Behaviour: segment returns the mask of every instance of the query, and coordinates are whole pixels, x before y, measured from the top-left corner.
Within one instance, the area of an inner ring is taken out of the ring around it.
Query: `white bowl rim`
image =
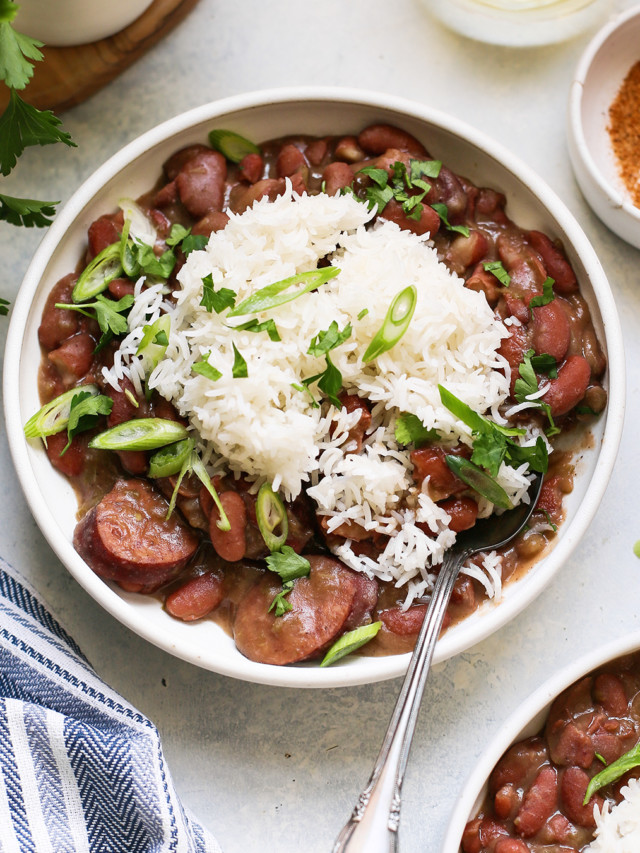
[[[497,161],[527,187],[559,223],[590,274],[590,278],[602,320],[608,354],[609,394],[603,442],[587,494],[554,550],[526,576],[528,595],[507,598],[484,614],[480,624],[465,628],[464,621],[443,636],[435,651],[434,664],[446,659],[481,641],[512,619],[543,590],[585,533],[598,508],[612,471],[621,437],[624,414],[625,364],[621,329],[611,289],[593,248],[571,212],[550,187],[529,167],[499,143],[459,119],[410,100],[371,91],[338,87],[290,87],[264,90],[232,96],[197,107],[161,123],[127,144],[93,172],[68,200],[40,244],[28,268],[14,305],[7,339],[4,376],[4,401],[8,440],[16,472],[33,515],[55,553],[83,588],[119,621],[156,646],[194,664],[235,678],[276,686],[305,687],[352,686],[401,676],[406,670],[411,654],[345,659],[344,663],[324,670],[317,666],[279,667],[242,659],[242,664],[217,661],[215,666],[193,653],[180,648],[153,625],[141,622],[141,617],[112,588],[90,570],[56,524],[32,474],[20,420],[18,368],[22,331],[26,323],[32,298],[51,253],[80,211],[111,177],[149,149],[199,123],[252,107],[303,101],[352,103],[407,115],[434,124],[462,138]]]
[[[531,721],[541,712],[563,691],[588,673],[626,654],[640,650],[640,630],[636,630],[590,650],[555,673],[526,698],[509,716],[478,759],[475,766],[464,783],[462,791],[458,797],[448,825],[441,853],[458,853],[464,828],[471,815],[477,800],[493,768],[507,749],[520,739],[522,733]]]
[[[578,62],[570,90],[568,116],[570,132],[573,136],[575,150],[592,180],[609,201],[609,206],[623,211],[640,225],[640,210],[612,184],[606,178],[591,155],[586,139],[582,118],[582,104],[585,80],[594,59],[611,35],[634,18],[640,17],[640,4],[625,11],[611,19],[604,27],[599,30],[588,44]]]

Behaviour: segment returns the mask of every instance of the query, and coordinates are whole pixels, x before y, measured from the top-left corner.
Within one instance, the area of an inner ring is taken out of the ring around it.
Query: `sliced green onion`
[[[169,314],[164,314],[152,323],[143,326],[143,335],[137,349],[137,355],[144,357],[146,374],[150,374],[164,356],[167,348],[171,325],[171,320]]]
[[[636,767],[640,766],[640,743],[639,743],[590,779],[582,805],[586,805],[593,795],[595,793],[603,787],[616,781],[627,772]]]
[[[216,506],[220,514],[220,518],[217,523],[217,527],[222,531],[226,531],[230,530],[230,523],[207,471],[196,451],[193,451],[191,461],[191,468],[193,472],[203,484],[213,499]]]
[[[89,384],[73,388],[60,395],[46,404],[28,420],[24,427],[24,434],[28,438],[44,437],[62,432],[68,425],[72,401],[80,393],[84,394],[88,393],[93,397],[99,394],[98,386]]]
[[[120,262],[123,268],[124,273],[130,278],[136,277],[140,270],[140,266],[133,251],[133,244],[129,237],[131,222],[128,218],[124,224],[120,244]]]
[[[254,153],[261,154],[260,149],[253,143],[235,132],[221,129],[213,130],[209,133],[209,141],[212,147],[217,150],[225,156],[225,158],[235,163],[239,163],[247,154]]]
[[[322,667],[329,666],[347,655],[358,649],[371,640],[376,636],[382,625],[380,621],[362,626],[344,634],[333,644],[327,652],[320,665]]]
[[[365,363],[372,361],[385,352],[389,351],[400,340],[407,330],[414,313],[417,301],[417,291],[414,285],[410,285],[395,296],[390,305],[382,326],[371,341],[364,354],[363,359]]]
[[[445,460],[449,468],[465,483],[496,506],[506,509],[511,509],[512,505],[508,495],[500,485],[475,464],[463,457],[452,455],[446,455]]]
[[[270,484],[264,483],[259,490],[256,503],[256,514],[258,525],[266,546],[271,552],[277,551],[285,544],[288,534],[288,518],[285,506],[279,495],[274,492]],[[274,533],[279,528],[280,534]]]
[[[187,438],[170,445],[157,450],[150,458],[149,463],[148,476],[152,478],[160,478],[173,476],[179,473],[183,466],[186,460],[190,460],[191,454],[194,448],[194,442],[192,438]]]
[[[229,312],[227,317],[241,316],[246,314],[255,313],[273,308],[289,302],[327,282],[339,274],[340,269],[331,266],[305,272],[276,282],[261,288]],[[285,292],[299,284],[304,285],[293,292]]]
[[[77,303],[86,301],[107,289],[110,282],[120,276],[123,271],[120,255],[121,242],[119,241],[106,247],[88,264],[79,277],[72,291],[72,300]]]
[[[97,435],[89,444],[91,448],[116,451],[131,450],[152,450],[178,441],[188,437],[187,429],[180,423],[174,420],[157,418],[141,418],[127,421],[119,424]]]

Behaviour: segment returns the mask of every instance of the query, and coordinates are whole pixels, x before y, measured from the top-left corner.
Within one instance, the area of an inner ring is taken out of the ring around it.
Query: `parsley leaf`
[[[0,170],[3,175],[8,175],[16,164],[17,159],[27,147],[62,142],[69,146],[76,146],[69,134],[59,128],[61,121],[50,111],[40,111],[25,102],[11,88],[9,102],[4,112],[0,117]]]
[[[168,279],[172,272],[176,262],[176,258],[174,252],[170,249],[166,250],[161,256],[157,256],[154,251],[152,246],[144,243],[130,241],[128,245],[135,270],[133,273],[127,271],[129,275],[138,275],[140,272],[151,276],[163,279]]]
[[[549,354],[544,353],[539,355],[533,355],[530,360],[533,367],[536,372],[545,374],[552,378],[557,378],[558,372],[556,359]]]
[[[165,242],[169,247],[174,247],[191,233],[191,228],[186,228],[182,225],[178,223],[174,223],[171,227],[170,233]]]
[[[232,376],[235,378],[248,378],[248,370],[246,361],[237,349],[235,343],[233,343],[234,359],[232,370]]]
[[[55,213],[55,206],[60,202],[56,201],[42,201],[12,197],[0,194],[0,219],[17,226],[34,227],[45,227],[51,224],[51,218]]]
[[[90,392],[80,390],[71,400],[67,428],[68,441],[60,456],[68,449],[74,436],[81,432],[91,429],[97,424],[100,415],[110,415],[114,400],[104,395],[93,396]]]
[[[267,612],[270,612],[275,609],[275,616],[280,617],[284,615],[284,613],[293,609],[291,604],[285,598],[293,588],[294,584],[293,580],[283,583],[282,589],[273,599]]]
[[[306,384],[291,383],[291,387],[300,392],[307,394],[310,399],[310,401],[312,408],[320,408],[319,404]],[[314,379],[318,378],[317,376],[312,378]],[[307,380],[305,381],[309,382],[312,380]]]
[[[182,241],[181,248],[185,256],[188,256],[192,251],[205,249],[209,239],[206,235],[196,235],[188,234]]]
[[[501,261],[493,261],[491,262],[485,262],[483,265],[484,270],[493,274],[504,287],[509,287],[511,281],[511,277],[503,265]]]
[[[341,409],[342,404],[337,396],[342,387],[342,375],[340,371],[332,362],[328,353],[325,353],[326,366],[323,372],[303,380],[302,383],[308,390],[308,386],[317,380],[318,387],[327,396],[329,400],[336,408]]]
[[[11,303],[9,301],[2,298],[0,298],[0,316],[6,316],[8,313],[8,307]]]
[[[124,334],[128,329],[128,324],[124,312],[130,308],[134,301],[134,296],[129,293],[116,302],[98,293],[94,302],[75,304],[64,304],[56,303],[55,307],[64,309],[77,311],[85,316],[96,319],[103,334],[97,346],[96,350],[102,349],[107,342],[115,335]]]
[[[203,288],[203,295],[200,304],[210,313],[213,311],[218,314],[227,308],[234,306],[237,294],[229,288],[222,288],[217,291],[214,288],[212,273],[202,278]]]
[[[542,306],[547,304],[554,300],[555,296],[553,288],[555,281],[552,277],[548,277],[543,283],[543,293],[532,298],[529,303],[529,307],[533,317],[533,308]]]
[[[419,418],[415,414],[409,413],[401,413],[396,421],[395,428],[395,438],[399,445],[407,445],[413,443],[417,448],[428,442],[438,438],[438,431],[434,429],[427,429]]]
[[[282,340],[279,334],[274,320],[270,318],[261,323],[255,318],[246,323],[232,327],[240,331],[248,331],[256,333],[266,331],[271,341],[278,342]],[[224,287],[221,292],[225,290]]]
[[[199,374],[212,381],[216,381],[222,377],[222,373],[216,368],[208,363],[211,352],[209,352],[202,356],[201,360],[193,364],[192,369],[194,373]]]
[[[43,46],[41,42],[16,31],[11,25],[20,7],[9,0],[0,0],[0,77],[9,88],[21,89],[25,87],[33,75],[32,61],[39,61],[44,57],[39,49]]]
[[[444,203],[433,203],[431,206],[438,214],[446,229],[456,233],[459,233],[468,238],[470,233],[468,226],[458,225],[451,225],[448,219],[448,209]]]
[[[309,575],[310,571],[310,564],[307,559],[297,554],[291,546],[284,545],[280,551],[274,552],[266,558],[266,563],[268,568],[279,575],[284,583]]]
[[[345,342],[352,335],[352,328],[350,322],[346,325],[342,332],[339,331],[337,322],[334,319],[327,330],[321,331],[313,338],[307,351],[308,354],[314,357],[318,357],[325,354]]]
[[[529,400],[530,395],[536,393],[539,389],[537,379],[532,361],[535,351],[531,349],[524,353],[523,361],[519,366],[519,377],[514,384],[514,396],[517,402],[531,402],[544,411],[546,415],[550,425],[546,432],[549,437],[557,434],[561,431],[555,424],[551,412],[550,406],[541,399]]]

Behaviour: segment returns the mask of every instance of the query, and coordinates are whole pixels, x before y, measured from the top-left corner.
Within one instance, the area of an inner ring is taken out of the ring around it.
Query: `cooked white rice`
[[[584,849],[590,853],[638,853],[640,849],[640,779],[631,779],[621,790],[624,799],[612,809],[606,800],[601,810],[594,808],[594,815],[596,822],[596,831],[594,841]]]
[[[437,387],[441,383],[475,410],[504,423],[498,409],[508,396],[510,369],[497,350],[509,332],[495,316],[483,295],[464,287],[464,282],[441,263],[428,241],[386,221],[365,228],[373,213],[351,196],[297,196],[290,191],[274,201],[260,200],[241,215],[233,214],[224,230],[213,233],[205,250],[192,252],[180,273],[175,307],[163,301],[162,288],[136,285],[136,303],[129,317],[130,334],[125,338],[105,379],[115,387],[126,374],[139,390],[148,365],[136,353],[143,326],[167,311],[172,319],[168,349],[147,381],[185,415],[198,435],[203,457],[212,472],[227,469],[259,483],[268,480],[290,500],[305,486],[332,530],[347,520],[391,537],[378,560],[355,554],[348,540],[334,551],[350,567],[406,587],[405,607],[432,588],[432,570],[455,540],[446,512],[428,497],[426,481],[420,493],[413,483],[409,449],[399,447],[394,437],[395,418],[404,411],[416,414],[427,428],[436,428],[446,442],[471,444],[470,431],[442,405]],[[345,389],[371,401],[373,418],[360,455],[351,454],[348,432],[360,416],[327,404],[315,409],[308,395],[293,387],[324,369],[325,360],[307,355],[311,339],[335,320],[341,330],[350,322],[354,333],[330,355],[342,374]],[[202,308],[203,278],[211,273],[216,290],[224,286],[237,293],[236,305],[263,286],[314,268],[324,257],[341,272],[316,290],[275,309],[235,319]],[[404,336],[391,350],[365,366],[361,356],[384,320],[392,297],[412,283],[419,291],[415,314]],[[503,465],[497,479],[514,504],[527,499],[527,467],[516,470]],[[501,587],[500,559],[490,554],[482,568],[467,568],[497,598]],[[273,343],[266,334],[233,329],[252,317],[275,320],[282,341]],[[191,371],[204,356],[223,376],[215,382]],[[248,378],[233,378],[234,344],[247,362]],[[494,506],[481,500],[480,516],[490,515]],[[416,524],[424,522],[433,533],[428,537]]]

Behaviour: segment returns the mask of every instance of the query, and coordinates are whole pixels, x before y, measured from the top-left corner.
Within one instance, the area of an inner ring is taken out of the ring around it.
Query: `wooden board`
[[[28,102],[40,109],[51,109],[56,113],[81,103],[112,80],[132,64],[183,20],[199,0],[154,0],[150,7],[135,21],[117,34],[93,43],[70,47],[46,47],[42,49],[45,61],[35,63],[34,75],[28,86],[19,94]],[[4,110],[8,101],[8,89],[0,86],[0,110]]]

